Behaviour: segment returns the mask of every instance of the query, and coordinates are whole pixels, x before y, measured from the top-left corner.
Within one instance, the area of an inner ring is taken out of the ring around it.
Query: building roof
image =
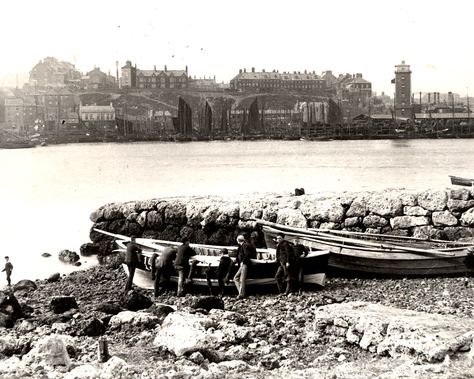
[[[150,76],[157,76],[163,74],[167,76],[171,76],[171,75],[175,76],[179,76],[186,75],[186,71],[184,70],[141,70],[137,69],[137,75]]]
[[[111,112],[115,111],[115,110],[112,104],[108,105],[82,105],[81,103],[79,110],[81,112]]]
[[[240,72],[233,80],[239,79],[248,80],[284,80],[288,81],[293,80],[320,80],[318,75],[314,73],[290,73],[268,72]]]

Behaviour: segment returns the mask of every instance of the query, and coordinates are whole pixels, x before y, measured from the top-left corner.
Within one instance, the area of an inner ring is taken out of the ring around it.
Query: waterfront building
[[[395,92],[394,111],[396,117],[404,117],[411,118],[412,114],[411,103],[411,74],[410,65],[406,64],[403,60],[402,63],[398,65],[395,65],[395,79],[391,81],[395,84]]]
[[[5,128],[16,132],[23,135],[24,129],[23,99],[18,97],[6,97],[5,100]]]
[[[30,73],[29,80],[29,86],[46,87],[50,86],[53,87],[59,87],[79,82],[82,76],[80,72],[76,70],[74,65],[68,62],[60,61],[53,57],[47,57],[34,66]]]
[[[294,71],[293,73],[287,72],[280,73],[276,69],[269,73],[264,70],[257,73],[253,67],[249,73],[246,69],[240,69],[238,74],[230,81],[230,89],[238,91],[263,92],[288,92],[292,91],[301,92],[308,92],[322,94],[325,90],[326,86],[326,82],[322,79],[313,71],[312,73],[305,70],[303,73]]]
[[[142,70],[132,65],[130,61],[127,61],[125,66],[122,67],[121,88],[128,88],[153,89],[179,89],[188,88],[190,79],[188,76],[188,68],[186,65],[185,70],[168,70],[167,66],[165,65],[163,70],[157,70],[155,65],[153,70]]]
[[[115,109],[112,103],[108,105],[84,105],[80,102],[79,109],[79,117],[82,123],[87,127],[91,127],[95,129],[102,129],[115,128],[116,120],[116,114]]]

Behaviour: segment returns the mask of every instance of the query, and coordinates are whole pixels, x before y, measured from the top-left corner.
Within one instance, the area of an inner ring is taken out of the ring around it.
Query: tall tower
[[[398,65],[395,65],[395,117],[404,117],[411,118],[412,114],[411,103],[411,74],[410,65],[406,64],[403,60],[402,63]]]

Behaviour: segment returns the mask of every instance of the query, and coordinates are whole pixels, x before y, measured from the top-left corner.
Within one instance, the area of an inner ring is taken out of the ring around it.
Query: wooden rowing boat
[[[354,234],[349,232],[339,231],[319,231],[312,229],[294,228],[257,219],[258,224],[262,225],[267,247],[274,247],[277,233],[282,232],[287,240],[305,245],[314,249],[330,250],[328,265],[328,270],[332,273],[348,275],[383,276],[401,276],[405,277],[414,276],[458,275],[474,274],[474,245],[469,243],[434,240],[423,240],[409,237],[401,238],[394,236],[359,233]]]
[[[456,176],[453,176],[449,175],[451,182],[452,185],[456,185],[472,187],[474,184],[474,179],[465,178]]]
[[[135,242],[140,246],[141,252],[139,258],[139,265],[135,272],[134,280],[134,284],[140,287],[149,289],[153,288],[154,284],[151,277],[151,257],[155,254],[159,254],[167,247],[172,246],[176,247],[182,244],[179,242],[142,238],[136,238]],[[247,278],[247,285],[259,287],[264,286],[276,286],[274,277],[279,264],[276,260],[276,251],[272,248],[257,249],[257,254],[259,259],[252,259],[252,265]],[[205,275],[206,270],[210,267],[217,267],[219,263],[221,250],[227,247],[230,256],[235,255],[237,248],[236,246],[224,246],[197,244],[190,243],[190,247],[194,249],[197,254],[192,258],[198,261],[193,277],[193,285],[200,286],[207,286],[207,281]],[[315,250],[310,252],[307,256],[302,258],[304,279],[305,285],[309,284],[320,286],[325,286],[326,271],[329,254],[329,251]],[[96,231],[114,238],[118,247],[117,251],[123,254],[126,250],[126,245],[131,239],[129,237],[104,231],[99,229],[93,229]],[[217,279],[211,279],[212,286],[217,286]],[[177,276],[173,274],[171,281],[177,283]],[[237,267],[234,267],[233,275],[237,271]],[[229,285],[233,286],[232,280]]]

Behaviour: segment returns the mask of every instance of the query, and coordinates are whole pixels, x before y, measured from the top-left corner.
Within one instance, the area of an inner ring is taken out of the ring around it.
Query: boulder
[[[22,359],[26,365],[30,365],[34,364],[38,365],[57,366],[70,366],[71,362],[63,336],[54,335],[44,337],[37,342],[35,347],[27,354]]]
[[[446,355],[468,350],[474,336],[474,320],[436,314],[420,312],[384,306],[379,304],[360,302],[347,302],[319,307],[315,313],[314,330],[319,337],[336,334],[345,337],[346,341],[355,344],[364,349],[376,352],[380,355],[396,356],[402,354],[415,356],[429,362],[442,361]],[[336,322],[341,319],[345,322]]]
[[[443,239],[445,235],[443,231],[443,230],[438,229],[431,225],[426,225],[424,226],[414,227],[413,230],[413,237],[423,239]]]
[[[404,215],[411,216],[430,216],[431,214],[431,212],[419,206],[405,206],[404,209]]]
[[[311,220],[315,220],[323,222],[341,223],[345,216],[345,208],[343,207],[338,199],[328,198],[330,199],[318,199],[311,201],[306,200],[301,204],[300,209],[301,213],[306,217],[304,218]]]
[[[417,200],[419,205],[424,208],[431,211],[442,211],[446,208],[448,197],[446,191],[434,190],[428,190],[419,194]]]
[[[299,210],[285,208],[279,210],[277,216],[277,223],[293,227],[306,228],[307,226],[307,221],[305,217]]]
[[[472,209],[469,209],[462,214],[460,220],[462,226],[474,226],[474,208],[470,208]]]
[[[45,252],[40,255],[45,258],[51,257],[51,254],[47,252]]]
[[[0,292],[0,313],[6,316],[2,322],[3,326],[9,327],[13,327],[15,321],[23,317],[24,316],[22,308],[13,293],[6,293]]]
[[[140,212],[136,218],[135,222],[143,228],[147,225],[147,216],[148,212],[146,211],[142,211],[141,214]]]
[[[146,296],[141,293],[134,290],[130,290],[125,294],[123,296],[120,303],[122,307],[131,311],[137,311],[143,309],[147,309],[154,303],[150,298]]]
[[[146,214],[146,224],[148,228],[158,230],[162,230],[164,227],[163,217],[161,213],[157,211],[154,210],[150,211]]]
[[[85,243],[80,246],[80,255],[85,256],[96,255],[99,253],[99,249],[97,245],[92,243]]]
[[[462,212],[470,208],[474,208],[474,200],[463,200],[449,199],[447,202],[447,206],[450,212]]]
[[[449,199],[465,201],[469,200],[470,196],[470,191],[464,188],[457,188],[453,189],[449,189],[448,192],[448,197]]]
[[[388,225],[388,220],[380,216],[373,214],[370,215],[366,216],[363,219],[363,225],[368,228],[372,228],[383,227],[387,225]]]
[[[344,220],[344,226],[345,228],[349,228],[354,227],[360,224],[361,222],[361,217],[349,217]]]
[[[119,303],[117,302],[104,302],[106,303],[101,303],[97,305],[96,310],[107,314],[115,315],[122,311],[123,310]]]
[[[75,252],[66,249],[59,252],[58,256],[61,261],[71,263],[76,262],[80,260],[80,256]]]
[[[354,199],[346,213],[346,217],[364,217],[367,213],[367,199],[364,197],[358,197]]]
[[[119,203],[115,204],[110,204],[106,205],[103,211],[103,218],[106,220],[117,220],[123,218],[123,214],[121,211],[121,205],[122,204]]]
[[[198,314],[190,314],[178,311],[169,314],[163,322],[153,342],[154,346],[168,349],[170,351],[179,356],[186,354],[190,350],[196,350],[200,348],[212,347],[214,341],[207,332],[210,327],[214,326],[214,322],[209,317]]]
[[[51,275],[47,278],[47,282],[50,283],[56,282],[60,280],[61,276],[60,273],[55,273]]]
[[[116,315],[112,316],[110,320],[108,325],[110,329],[114,330],[118,330],[130,328],[135,328],[143,330],[146,329],[152,329],[161,322],[160,321],[159,317],[147,312],[142,312],[122,311]]]
[[[84,320],[80,323],[78,334],[78,335],[89,336],[93,337],[100,336],[104,334],[106,329],[104,323],[96,318],[89,318],[91,319]]]
[[[176,310],[176,309],[168,305],[159,303],[154,303],[148,310],[148,311],[159,319],[159,320],[160,325],[169,313],[177,311]]]
[[[435,226],[454,226],[458,224],[458,219],[447,210],[444,211],[437,211],[433,212],[432,217],[432,221]]]
[[[186,206],[178,201],[173,201],[167,205],[164,214],[164,221],[165,225],[172,225],[181,226],[186,224]]]
[[[77,302],[73,296],[56,296],[51,299],[50,304],[50,308],[54,313],[58,314],[63,313],[69,310],[74,308],[78,308]]]
[[[417,206],[417,195],[413,193],[410,193],[404,192],[400,194],[400,198],[403,205],[403,206],[407,206],[412,207]]]
[[[461,227],[457,226],[459,227],[444,227],[443,231],[447,239],[451,241],[455,241],[474,237],[474,228],[470,227]]]
[[[390,222],[392,229],[405,229],[413,227],[425,225],[429,225],[431,220],[427,217],[415,216],[399,216],[391,219]]]
[[[37,289],[37,287],[36,283],[32,281],[27,279],[24,279],[19,281],[13,286],[13,290],[16,291],[26,290],[27,291],[33,291]]]
[[[218,297],[212,296],[202,296],[204,297],[195,298],[190,305],[191,308],[196,309],[206,309],[204,310],[209,311],[212,309],[224,309],[224,303],[222,299]]]
[[[403,205],[400,198],[398,193],[387,192],[387,193],[378,194],[374,195],[369,199],[367,203],[367,207],[368,211],[380,216],[385,217],[392,217],[397,216],[403,214]]]

